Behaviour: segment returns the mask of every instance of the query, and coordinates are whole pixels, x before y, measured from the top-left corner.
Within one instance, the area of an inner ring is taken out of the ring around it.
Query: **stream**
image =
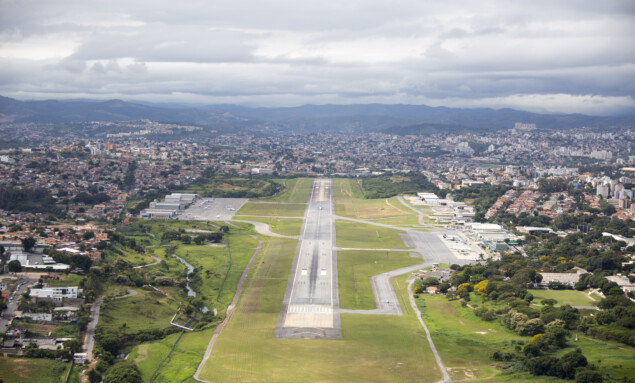
[[[194,267],[185,260],[177,255],[176,254],[172,254],[172,256],[176,258],[184,265],[185,265],[188,270],[188,273],[186,277],[187,283],[186,285],[187,295],[192,297],[196,297],[196,292],[190,287],[189,282],[190,279],[188,275],[194,271]],[[209,309],[205,306],[204,306],[199,310],[204,313],[205,313],[209,311]]]

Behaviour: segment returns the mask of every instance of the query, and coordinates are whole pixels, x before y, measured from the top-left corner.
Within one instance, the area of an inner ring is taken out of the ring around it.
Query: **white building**
[[[432,193],[420,192],[417,195],[421,201],[425,202],[426,203],[431,206],[435,206],[439,205],[439,198],[436,194]]]
[[[68,287],[45,287],[38,289],[30,289],[30,297],[51,299],[55,301],[61,301],[65,298],[78,298],[78,286],[70,286]]]

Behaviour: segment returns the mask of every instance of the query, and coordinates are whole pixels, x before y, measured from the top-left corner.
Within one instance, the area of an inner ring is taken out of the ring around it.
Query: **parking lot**
[[[248,200],[241,198],[203,198],[194,202],[190,207],[176,215],[176,219],[183,220],[200,220],[221,221],[230,220],[243,205]]]

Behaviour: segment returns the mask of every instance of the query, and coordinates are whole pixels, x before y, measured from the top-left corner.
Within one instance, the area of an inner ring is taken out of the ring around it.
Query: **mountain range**
[[[509,109],[468,109],[397,104],[317,105],[306,105],[297,107],[269,108],[252,108],[233,105],[213,105],[200,107],[149,105],[118,100],[100,101],[83,100],[65,101],[54,100],[40,101],[22,101],[0,96],[0,122],[16,122],[66,123],[90,121],[123,121],[147,119],[156,121],[198,125],[213,127],[222,131],[224,127],[233,130],[242,129],[262,134],[303,134],[321,132],[359,133],[366,132],[384,132],[394,134],[424,134],[442,132],[481,131],[513,128],[515,122],[535,123],[538,128],[553,129],[564,129],[584,126],[598,128],[609,128],[635,125],[635,116],[591,116],[580,114],[541,114]]]

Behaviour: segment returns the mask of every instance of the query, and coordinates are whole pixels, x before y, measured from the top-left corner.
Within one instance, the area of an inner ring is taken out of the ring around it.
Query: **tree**
[[[8,263],[8,265],[9,271],[15,273],[20,272],[22,271],[22,267],[21,263],[17,260],[13,260]]]
[[[29,251],[35,246],[36,242],[34,238],[32,237],[22,238],[21,240],[24,250],[28,252]]]
[[[487,280],[483,280],[475,285],[474,288],[474,292],[479,295],[483,296],[487,296],[487,287],[489,283],[489,281]]]
[[[124,362],[117,363],[111,367],[107,370],[104,376],[103,383],[141,383],[142,379],[141,374],[138,368],[135,364],[131,362],[126,361]]]
[[[601,373],[597,371],[588,369],[584,369],[577,372],[575,376],[575,383],[603,383],[603,378]]]

